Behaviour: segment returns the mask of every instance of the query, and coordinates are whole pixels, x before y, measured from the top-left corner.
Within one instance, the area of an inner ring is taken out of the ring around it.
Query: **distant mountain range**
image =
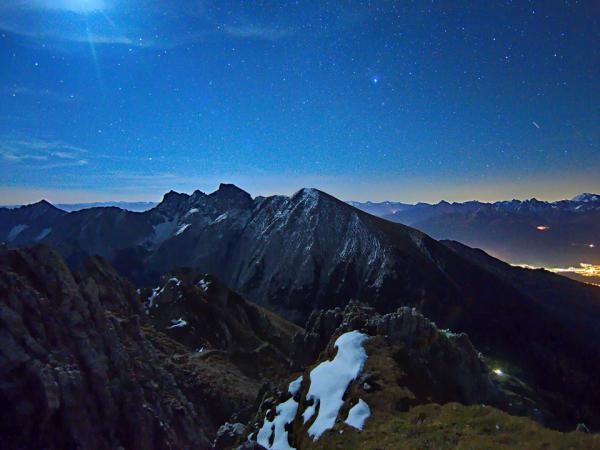
[[[210,195],[197,190],[190,195],[170,191],[156,207],[144,212],[133,212],[115,207],[102,207],[66,212],[44,201],[14,209],[0,208],[0,239],[10,248],[42,243],[55,247],[72,269],[79,270],[91,255],[100,255],[139,287],[157,283],[163,274],[182,266],[213,275],[240,294],[300,325],[316,310],[345,306],[352,299],[359,299],[382,313],[394,312],[399,306],[413,306],[443,328],[466,332],[480,351],[520,369],[550,410],[561,412],[556,423],[574,425],[583,417],[587,423],[600,428],[600,346],[598,328],[600,321],[600,289],[545,272],[512,267],[455,242],[438,242],[419,230],[370,215],[317,189],[303,189],[290,196],[253,197],[235,185],[223,184]],[[530,209],[538,205],[544,210],[544,202],[523,202]],[[594,202],[579,202],[590,207]]]
[[[393,202],[371,203],[349,202],[352,206],[389,220],[414,227],[438,239],[456,240],[473,247],[478,247],[501,259],[512,263],[553,268],[570,267],[581,269],[580,263],[600,265],[600,194],[585,193],[568,200],[550,202],[533,199],[523,201],[517,200],[486,203],[475,201],[456,203],[440,202],[436,204],[419,203],[414,205]]]
[[[137,202],[115,201],[110,201],[106,202],[78,203],[68,203],[56,204],[55,206],[61,210],[69,212],[98,207],[116,207],[130,211],[140,212],[148,210],[156,206],[157,202]],[[24,205],[11,205],[5,207],[14,209]]]

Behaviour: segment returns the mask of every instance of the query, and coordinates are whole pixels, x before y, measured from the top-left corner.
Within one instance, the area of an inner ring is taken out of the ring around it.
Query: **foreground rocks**
[[[0,448],[99,449],[128,448],[210,448],[219,428],[224,422],[238,417],[247,420],[264,380],[259,371],[248,369],[248,358],[267,367],[267,360],[282,371],[289,363],[280,350],[291,346],[291,335],[285,335],[285,321],[279,320],[279,327],[271,326],[266,315],[213,280],[214,292],[200,288],[187,294],[173,314],[185,314],[198,330],[187,337],[183,329],[163,327],[161,320],[167,320],[161,305],[169,306],[172,293],[157,297],[156,317],[147,313],[138,293],[108,265],[99,259],[91,259],[82,273],[74,275],[56,253],[44,246],[20,250],[0,249],[0,426]],[[207,352],[195,351],[194,339],[203,339]],[[252,353],[256,346],[263,348],[262,352]],[[229,307],[232,314],[225,320]],[[199,305],[199,311],[188,308]]]
[[[111,302],[102,302],[109,289],[98,285],[98,279],[106,275],[101,264],[91,268],[96,274],[76,279],[57,255],[45,247],[17,251],[1,251],[0,256],[0,329],[0,362],[1,442],[3,448],[146,448],[207,447],[209,442],[202,425],[209,413],[205,406],[190,403],[167,368],[162,354],[145,337],[140,325],[135,293],[131,287],[115,278],[116,284],[111,286]]]
[[[441,448],[493,446],[535,448],[598,448],[597,435],[586,433],[583,423],[577,433],[563,434],[540,427],[524,415],[543,423],[552,413],[512,368],[494,374],[488,361],[475,349],[467,335],[441,329],[413,308],[404,307],[384,315],[366,305],[351,301],[347,306],[313,313],[304,330],[248,302],[211,277],[188,270],[178,270],[163,276],[158,286],[137,291],[101,259],[91,258],[82,272],[72,273],[58,255],[44,245],[20,250],[0,250],[0,448],[13,449],[131,449],[197,449],[260,448],[286,448],[284,443],[298,449]],[[328,401],[328,390],[317,391],[316,371],[338,358],[344,336],[355,339],[337,369],[320,380],[333,380],[332,391],[338,389],[339,405],[333,408],[333,420],[316,434],[312,429]],[[345,377],[346,381],[340,392],[335,383]]]

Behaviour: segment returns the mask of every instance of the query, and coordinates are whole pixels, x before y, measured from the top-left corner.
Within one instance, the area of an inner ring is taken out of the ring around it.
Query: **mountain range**
[[[146,212],[133,212],[114,207],[102,207],[66,212],[44,201],[14,209],[0,209],[0,238],[9,249],[41,244],[55,248],[73,272],[85,271],[90,257],[101,258],[139,288],[140,303],[152,304],[147,314],[155,327],[190,350],[215,342],[231,342],[238,326],[220,318],[215,329],[188,319],[194,300],[183,310],[176,299],[196,295],[203,299],[202,289],[208,281],[222,283],[242,297],[259,305],[264,316],[274,313],[302,327],[319,310],[336,310],[356,298],[381,315],[392,314],[402,307],[413,307],[441,328],[467,334],[474,346],[491,360],[513,374],[532,391],[545,424],[562,429],[572,429],[581,422],[594,429],[600,428],[600,382],[596,375],[600,369],[600,289],[544,271],[512,267],[483,252],[453,241],[437,241],[419,230],[371,215],[316,189],[303,189],[290,196],[253,197],[235,185],[223,184],[215,192],[167,193],[159,204]],[[288,346],[257,332],[257,346],[269,342],[269,364],[281,368],[295,365]],[[227,360],[249,377],[243,358]],[[196,308],[192,313],[201,318],[219,314]],[[34,267],[24,272],[38,290]],[[239,348],[251,350],[239,343],[222,350],[230,354]],[[328,338],[313,337],[321,343],[314,355],[326,347]],[[179,293],[179,281],[190,290]],[[253,319],[246,318],[240,322],[248,325]],[[22,270],[20,263],[11,270]]]
[[[473,201],[458,203],[440,202],[436,204],[420,203],[412,205],[394,202],[371,203],[348,202],[353,206],[380,217],[417,228],[437,239],[457,240],[470,246],[481,248],[499,258],[512,263],[538,267],[559,268],[580,267],[580,263],[600,265],[600,194],[583,193],[569,200],[549,202],[535,199],[503,201],[488,203]]]
[[[105,202],[77,203],[57,203],[55,206],[60,209],[68,212],[98,207],[116,207],[127,210],[140,212],[148,210],[157,205],[157,202],[139,202],[117,201],[107,201]],[[6,208],[17,208],[24,205],[7,205]]]

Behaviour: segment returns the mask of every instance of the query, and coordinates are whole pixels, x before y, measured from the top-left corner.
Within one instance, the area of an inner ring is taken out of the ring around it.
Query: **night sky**
[[[553,199],[570,197],[582,191],[600,191],[600,1],[388,1],[358,2],[71,0],[0,0],[0,205],[36,201],[43,197],[56,202],[115,200],[158,200],[165,191],[215,190],[219,182],[232,182],[254,194],[290,193],[304,186],[320,188],[344,199],[418,201],[530,198]]]

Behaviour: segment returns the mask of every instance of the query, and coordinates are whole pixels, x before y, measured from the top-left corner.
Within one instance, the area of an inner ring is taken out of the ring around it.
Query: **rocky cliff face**
[[[3,404],[0,434],[4,448],[172,448],[196,445],[208,447],[208,439],[202,425],[207,413],[206,409],[190,403],[166,368],[161,354],[144,336],[139,319],[140,306],[132,288],[112,274],[115,286],[98,286],[98,278],[108,275],[102,266],[94,275],[76,279],[56,254],[44,248],[20,251],[2,251],[0,255],[0,274],[2,347],[0,398]],[[107,303],[102,300],[108,296],[111,300]]]
[[[289,363],[280,350],[291,347],[291,333],[298,329],[278,318],[276,327],[258,307],[250,305],[213,280],[206,286],[181,285],[192,292],[164,291],[155,295],[155,306],[148,315],[138,293],[108,265],[100,259],[89,260],[84,271],[74,275],[56,253],[44,246],[20,250],[0,249],[0,400],[0,447],[5,448],[76,448],[97,449],[120,448],[209,448],[219,426],[228,420],[242,418],[252,410],[258,392],[265,381],[278,378],[275,370],[267,376],[257,370],[247,370],[249,361],[281,369]],[[176,312],[186,317],[198,332],[187,337],[181,329],[163,326],[167,307],[178,301],[179,293],[183,296]],[[191,349],[203,341],[207,351],[198,352]]]

